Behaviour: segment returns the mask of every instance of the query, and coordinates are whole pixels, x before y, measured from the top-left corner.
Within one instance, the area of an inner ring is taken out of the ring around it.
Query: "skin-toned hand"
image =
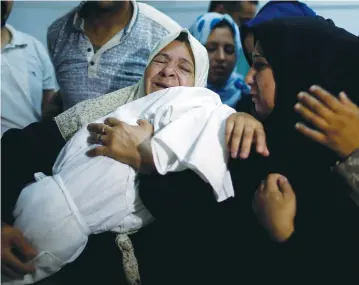
[[[259,188],[256,192],[253,201],[253,209],[255,212],[259,221],[263,225],[270,235],[275,241],[282,242],[287,241],[294,231],[294,220],[296,213],[296,197],[292,188],[286,177],[279,174],[270,174],[265,181],[262,182]]]
[[[252,144],[256,144],[256,151],[264,156],[269,156],[269,151],[266,144],[266,139],[264,129],[262,124],[248,113],[235,113],[229,116],[226,123],[226,142],[231,153],[232,158],[238,158],[238,152],[240,152],[239,157],[243,159],[248,158],[251,150]]]
[[[103,144],[89,151],[87,155],[94,156],[106,156],[131,166],[136,170],[140,171],[144,164],[153,164],[153,160],[150,143],[151,138],[153,134],[153,127],[147,120],[141,120],[137,121],[138,126],[132,126],[126,123],[113,118],[107,118],[104,123],[89,124],[88,129],[91,134],[89,138],[89,142]]]
[[[298,93],[298,97],[300,102],[295,105],[295,110],[305,119],[313,125],[317,129],[312,129],[301,123],[297,123],[295,127],[300,132],[309,138],[331,149],[341,158],[345,158],[351,154],[355,149],[359,148],[359,109],[347,96],[344,92],[341,92],[338,99],[325,90],[318,86],[312,86],[309,90],[312,95],[305,92]]]
[[[9,225],[2,223],[1,228],[1,269],[2,273],[12,278],[19,278],[26,274],[31,273],[35,271],[34,267],[26,264],[26,263],[36,256],[36,252],[34,248],[28,243],[21,232],[17,229]],[[14,249],[18,253],[14,255]]]

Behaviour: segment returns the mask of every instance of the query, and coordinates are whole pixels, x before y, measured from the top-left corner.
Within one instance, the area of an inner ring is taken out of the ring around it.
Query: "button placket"
[[[96,77],[97,75],[97,62],[99,59],[98,55],[94,55],[93,53],[93,56],[89,58],[88,67],[88,76],[91,77]]]

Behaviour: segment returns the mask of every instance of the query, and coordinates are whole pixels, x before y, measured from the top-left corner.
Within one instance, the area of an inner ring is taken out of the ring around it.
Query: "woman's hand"
[[[239,153],[240,158],[245,159],[249,156],[251,149],[252,144],[256,144],[256,151],[264,156],[269,156],[269,151],[266,144],[266,139],[264,129],[262,124],[248,113],[235,113],[229,116],[226,123],[226,142],[231,153],[231,158],[237,158]]]
[[[106,156],[131,166],[136,170],[140,170],[140,169],[145,161],[149,161],[153,163],[150,141],[153,134],[153,127],[147,120],[138,120],[138,126],[132,126],[124,122],[122,122],[114,118],[107,118],[104,123],[88,124],[88,130],[91,134],[89,138],[89,142],[102,144],[102,146],[98,146],[87,153],[91,156]]]
[[[266,229],[274,240],[281,242],[287,241],[294,231],[294,220],[296,213],[296,198],[293,190],[287,179],[283,176],[279,174],[270,174],[265,181],[262,182],[259,188],[256,192],[253,201],[253,209],[255,212],[259,221]]]
[[[319,143],[328,147],[337,153],[339,157],[344,158],[350,155],[355,149],[359,148],[359,108],[348,98],[344,92],[341,92],[338,99],[325,90],[317,86],[312,86],[309,90],[313,95],[303,92],[299,93],[298,96],[300,103],[295,104],[295,110],[305,119],[311,123],[317,129],[312,129],[298,122],[295,126],[297,130],[309,138]]]

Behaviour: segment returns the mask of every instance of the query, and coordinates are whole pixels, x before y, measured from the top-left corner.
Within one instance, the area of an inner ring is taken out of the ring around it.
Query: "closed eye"
[[[187,67],[183,66],[180,66],[180,70],[181,69],[186,72],[191,72],[191,69]]]
[[[158,59],[154,59],[153,62],[160,63],[168,63],[166,61],[161,59],[162,60]]]

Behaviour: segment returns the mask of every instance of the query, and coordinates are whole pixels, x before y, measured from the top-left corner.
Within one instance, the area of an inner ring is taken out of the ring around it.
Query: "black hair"
[[[242,2],[248,2],[253,4],[257,6],[259,3],[259,1],[210,1],[210,6],[209,4],[208,12],[213,12],[215,11],[217,6],[219,5],[223,5],[226,10],[229,11],[237,8],[237,5],[241,3]]]
[[[189,43],[188,34],[184,32],[181,32],[177,38],[175,40],[182,42],[186,42]]]
[[[223,19],[224,20],[222,20],[214,26],[212,30],[216,29],[217,28],[228,27],[231,31],[234,36],[235,34],[235,30],[234,32],[233,28],[227,21]]]

